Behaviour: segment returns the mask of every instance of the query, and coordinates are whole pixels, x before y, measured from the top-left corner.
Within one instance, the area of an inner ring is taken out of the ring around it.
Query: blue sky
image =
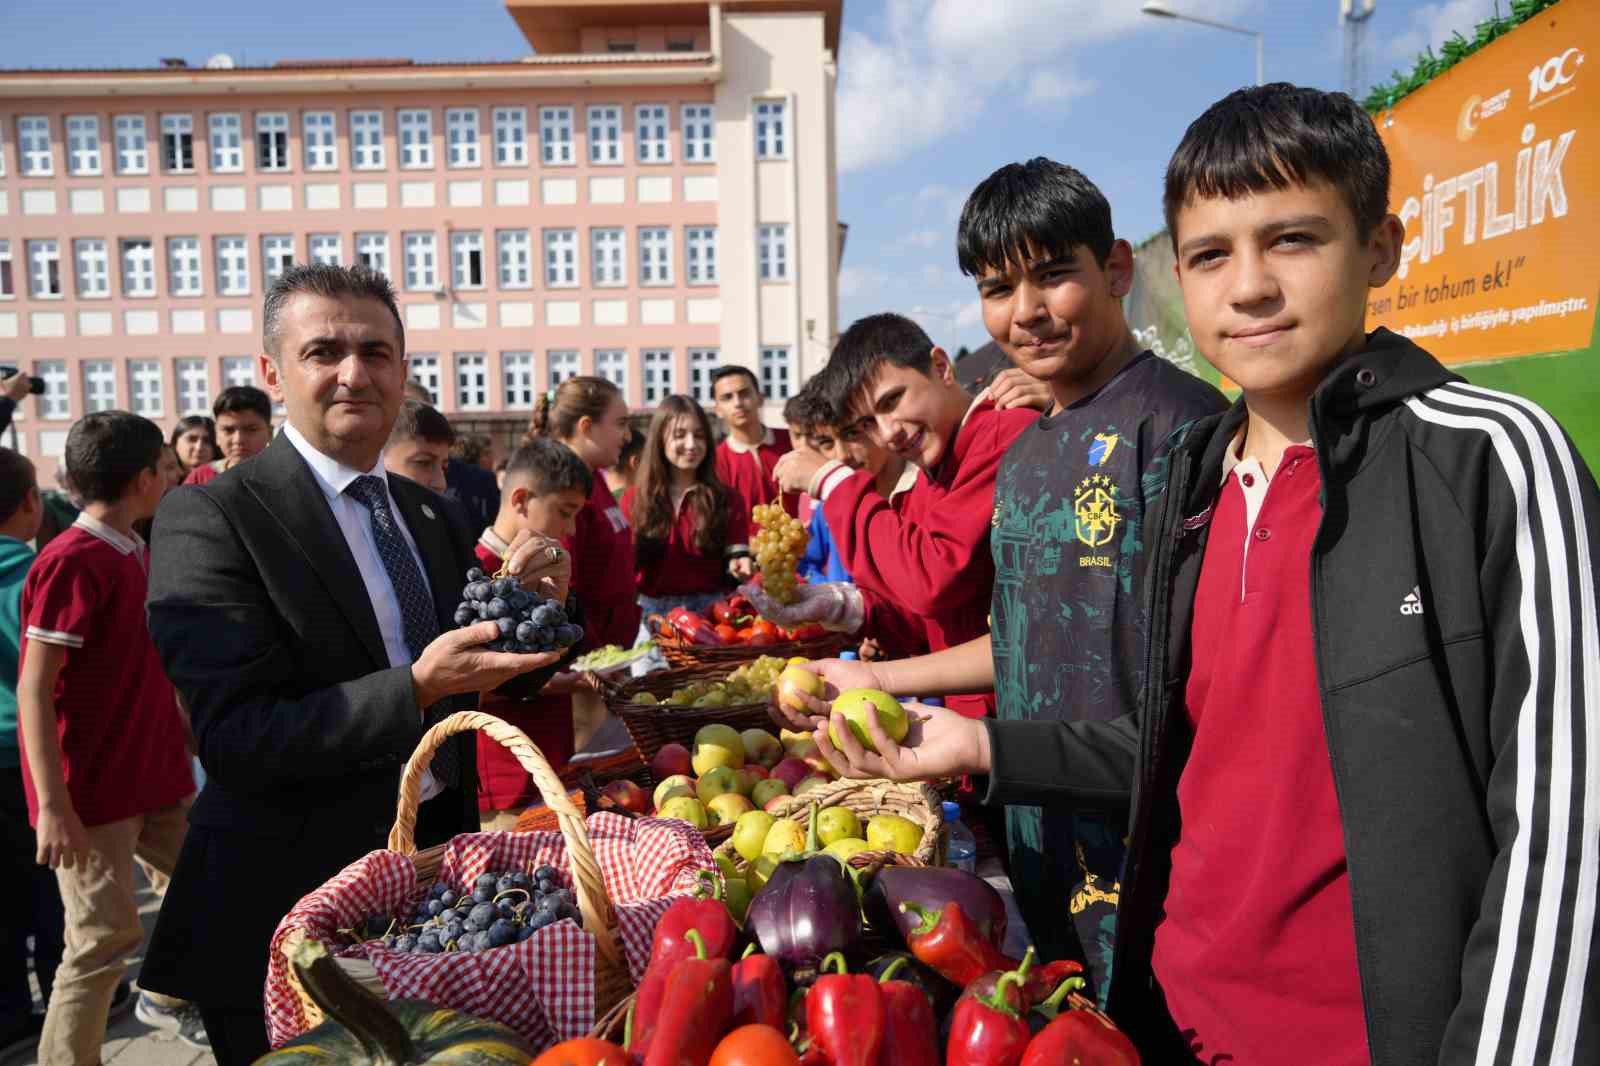
[[[1184,127],[1209,103],[1253,78],[1253,42],[1247,38],[1140,14],[1134,0],[846,0],[839,94],[840,215],[851,227],[841,280],[841,325],[879,309],[913,312],[948,347],[985,341],[971,285],[954,267],[954,227],[965,193],[996,166],[1041,154],[1073,164],[1108,192],[1119,232],[1136,242],[1159,229],[1161,172]],[[249,64],[299,57],[406,56],[428,60],[517,58],[528,50],[500,0],[468,0],[423,4],[400,0],[278,0],[246,4],[233,0],[171,0],[152,9],[105,0],[5,0],[0,17],[0,66],[143,66],[170,54],[197,63],[222,50]],[[1266,77],[1329,88],[1342,87],[1338,0],[1168,0],[1170,7],[1259,29],[1266,35]],[[1492,13],[1496,0],[1379,0],[1367,31],[1369,78],[1382,78],[1422,49]]]

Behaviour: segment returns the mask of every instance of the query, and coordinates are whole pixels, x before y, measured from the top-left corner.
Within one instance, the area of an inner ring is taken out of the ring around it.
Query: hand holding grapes
[[[507,549],[505,568],[507,576],[514,578],[526,590],[564,604],[568,595],[572,571],[572,556],[554,539],[536,536],[524,529],[514,536]]]
[[[808,450],[797,449],[787,453],[780,458],[774,469],[774,477],[785,492],[806,492],[818,470],[828,461],[821,456]]]
[[[553,664],[563,656],[563,650],[532,654],[490,649],[491,643],[498,645],[501,639],[500,628],[493,619],[446,632],[429,644],[411,668],[418,706],[425,709],[448,696],[492,691],[513,678]]]

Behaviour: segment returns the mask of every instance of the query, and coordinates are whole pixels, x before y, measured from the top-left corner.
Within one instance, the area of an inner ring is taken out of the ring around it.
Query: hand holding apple
[[[770,715],[779,725],[790,729],[810,731],[829,716],[832,701],[842,692],[858,688],[886,689],[871,664],[837,659],[815,660],[804,667],[790,666],[779,679],[780,692],[769,708]],[[797,683],[800,679],[789,674],[789,670],[797,670],[821,679],[823,688],[820,693],[803,690],[799,684],[790,685],[788,702],[783,701],[783,681],[786,676]]]

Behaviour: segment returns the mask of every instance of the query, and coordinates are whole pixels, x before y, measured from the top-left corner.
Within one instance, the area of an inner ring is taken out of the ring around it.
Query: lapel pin
[[[430,506],[426,504],[419,505],[422,513],[426,518],[431,520],[436,518],[435,513]]]

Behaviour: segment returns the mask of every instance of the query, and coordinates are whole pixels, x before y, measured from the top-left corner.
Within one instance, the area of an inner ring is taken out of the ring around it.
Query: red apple
[[[812,775],[812,767],[802,760],[790,757],[783,759],[773,767],[769,776],[773,779],[780,780],[792,791],[795,785],[808,776]]]
[[[754,781],[766,779],[770,777],[770,770],[766,767],[758,764],[754,765],[748,764],[740,771],[746,775]]]
[[[769,799],[762,809],[769,813],[777,814],[779,807],[788,802],[791,798],[789,794],[780,794]]]
[[[669,743],[661,748],[651,760],[650,765],[652,773],[658,782],[675,775],[693,776],[692,756],[686,746],[675,743]]]
[[[651,804],[650,794],[632,780],[620,779],[609,784],[602,790],[602,795],[609,798],[619,806],[635,813],[644,814],[649,812]]]
[[[834,770],[826,758],[818,751],[812,751],[804,756],[801,761],[816,775],[831,779],[834,775]]]

